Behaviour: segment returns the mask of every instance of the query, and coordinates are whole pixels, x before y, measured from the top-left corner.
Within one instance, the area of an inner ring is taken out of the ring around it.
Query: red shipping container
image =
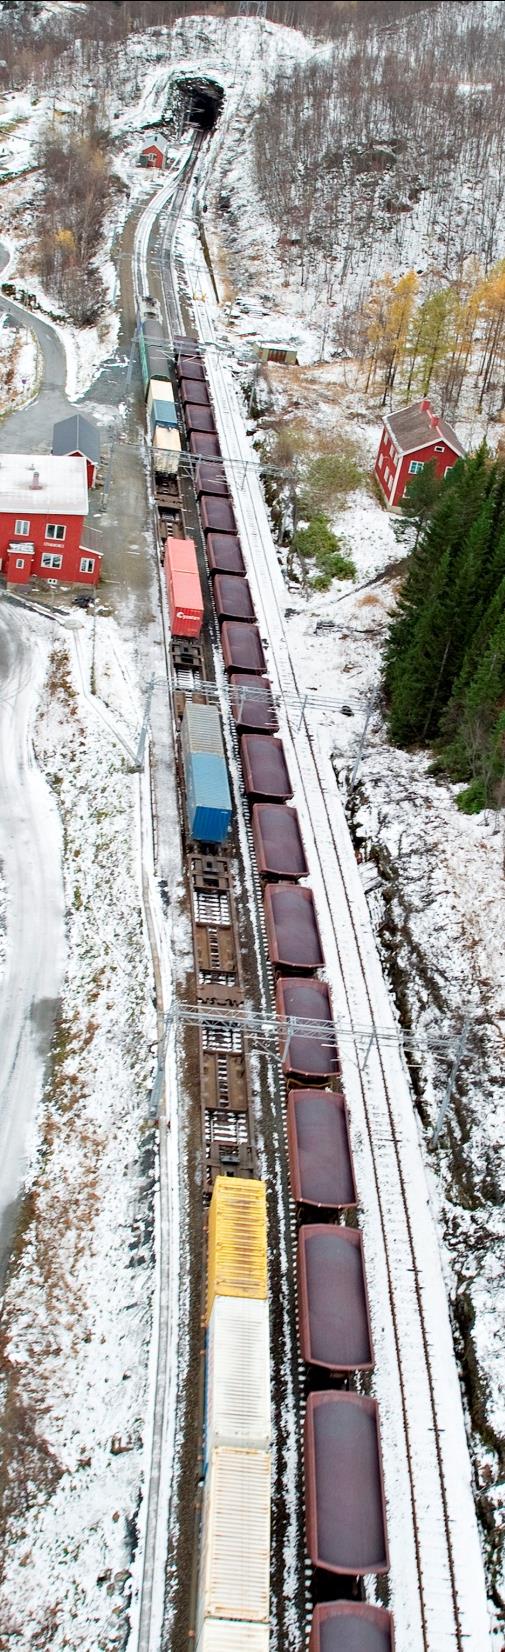
[[[171,629],[173,636],[199,636],[203,620],[203,601],[194,541],[171,538],[166,540],[164,567]]]

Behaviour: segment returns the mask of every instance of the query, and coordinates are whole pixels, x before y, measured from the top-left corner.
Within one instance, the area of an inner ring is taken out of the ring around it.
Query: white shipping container
[[[197,1647],[197,1652],[269,1652],[269,1627],[261,1625],[220,1620],[209,1620],[204,1621]]]
[[[269,1618],[270,1534],[270,1490],[271,1466],[269,1453],[219,1447],[212,1452],[207,1473],[204,1500],[198,1615],[199,1630],[205,1618],[226,1619],[268,1624]]]
[[[269,1316],[267,1300],[216,1296],[208,1329],[207,1370],[206,1457],[217,1446],[233,1446],[268,1451],[271,1439]]]
[[[168,402],[174,405],[174,394],[171,384],[166,380],[151,379],[149,385],[147,400],[147,408],[150,415],[153,401],[162,402]]]
[[[155,469],[162,474],[177,474],[181,449],[180,435],[176,429],[168,429],[162,426],[156,425],[154,430],[153,441],[153,452]]]

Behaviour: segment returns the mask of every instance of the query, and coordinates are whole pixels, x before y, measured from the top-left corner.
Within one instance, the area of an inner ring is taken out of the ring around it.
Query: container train
[[[210,586],[239,747],[245,794],[250,807],[253,843],[263,892],[267,945],[275,977],[276,1008],[282,1024],[281,1061],[287,1088],[287,1135],[291,1188],[299,1219],[297,1264],[300,1349],[305,1366],[307,1398],[304,1435],[306,1543],[312,1570],[313,1609],[309,1652],[394,1652],[394,1626],[390,1612],[358,1599],[360,1577],[388,1573],[389,1562],[378,1408],[364,1390],[374,1369],[374,1357],[362,1244],[356,1217],[358,1199],[330,994],[322,974],[325,964],[312,893],[305,883],[309,872],[285,754],[230,494],[205,369],[194,340],[175,340],[176,376],[188,450],[196,462],[195,486]],[[243,1310],[222,1305],[234,1292],[209,1283],[205,1471],[196,1645],[199,1652],[266,1652],[268,1645],[268,1594],[265,1567],[267,1536],[267,1470],[249,1467],[249,1453],[269,1454],[258,1421],[262,1378],[245,1386],[238,1435],[226,1445],[216,1411],[216,1338],[222,1337],[224,1370],[236,1371]],[[233,821],[220,721],[214,708],[187,700],[183,711],[180,737],[189,841],[205,850],[225,844]],[[240,1182],[217,1180],[211,1202],[209,1228],[209,1282],[217,1270],[216,1232],[226,1231],[219,1201]],[[166,584],[174,647],[187,621],[190,603],[178,603],[171,547],[165,549]],[[160,382],[159,339],[153,333],[145,356]],[[220,1531],[232,1586],[228,1596],[217,1564]],[[242,1555],[250,1562],[251,1588],[241,1593]],[[248,1530],[241,1536],[241,1511],[249,1499]],[[218,1452],[236,1452],[227,1469]],[[311,1021],[310,1037],[304,1033],[302,1021]],[[244,1182],[242,1187],[260,1189],[260,1182]]]

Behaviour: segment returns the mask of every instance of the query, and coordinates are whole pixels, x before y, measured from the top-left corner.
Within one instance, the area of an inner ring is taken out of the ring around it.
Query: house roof
[[[400,453],[407,454],[419,448],[443,440],[459,456],[464,457],[465,450],[451,425],[444,419],[435,413],[428,398],[424,399],[385,417],[384,422]]]
[[[12,513],[28,519],[33,515],[46,515],[50,513],[83,516],[87,514],[88,502],[87,471],[84,457],[1,453],[0,458],[0,511]]]
[[[56,456],[68,455],[76,452],[81,453],[91,462],[95,465],[99,463],[101,448],[99,431],[94,424],[78,412],[66,418],[55,423],[53,430],[52,454]]]
[[[162,134],[154,133],[148,138],[143,147],[143,154],[155,146],[164,156],[170,147],[168,141]]]

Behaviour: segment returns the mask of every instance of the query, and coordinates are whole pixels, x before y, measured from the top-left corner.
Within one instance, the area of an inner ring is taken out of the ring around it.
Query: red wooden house
[[[0,457],[0,571],[8,583],[26,584],[32,577],[86,585],[96,585],[100,575],[101,554],[86,548],[81,541],[89,501],[85,457],[59,457],[52,455],[25,455],[4,453]]]
[[[390,509],[398,505],[412,476],[421,470],[424,464],[434,462],[437,476],[443,476],[466,452],[450,424],[435,413],[428,397],[385,418],[374,472]]]
[[[146,144],[141,151],[140,164],[145,167],[157,169],[164,169],[166,162],[169,146],[167,140],[159,134],[155,134]]]

